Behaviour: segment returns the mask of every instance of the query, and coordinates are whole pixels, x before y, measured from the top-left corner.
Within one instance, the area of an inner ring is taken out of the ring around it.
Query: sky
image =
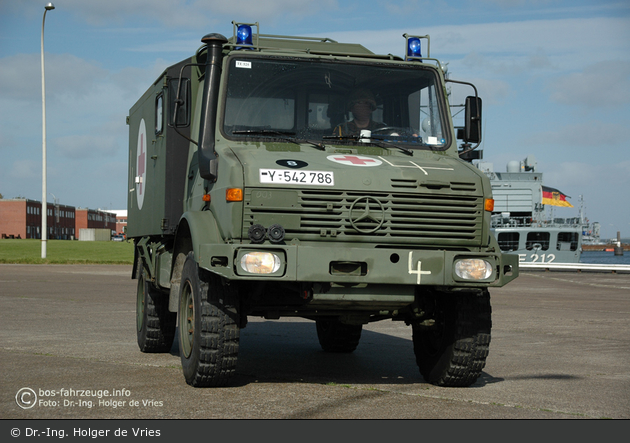
[[[209,0],[55,0],[55,9],[46,13],[45,34],[47,201],[73,206],[117,210],[127,208],[128,129],[126,118],[130,108],[165,68],[192,55],[201,45],[201,37],[210,32],[233,36],[232,21],[258,23],[262,34],[328,37],[341,42],[360,43],[376,53],[403,55],[405,40],[402,35],[430,35],[431,56],[448,65],[450,79],[474,82],[483,100],[483,159],[494,164],[494,171],[505,171],[507,162],[533,156],[546,185],[563,191],[575,208],[554,208],[555,217],[577,217],[581,204],[589,221],[601,223],[602,238],[630,237],[630,0],[349,0],[241,0],[232,2]],[[42,200],[42,128],[41,31],[45,0],[0,0],[0,193],[3,197]]]

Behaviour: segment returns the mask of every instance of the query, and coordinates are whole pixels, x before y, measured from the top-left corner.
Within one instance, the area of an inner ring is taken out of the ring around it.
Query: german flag
[[[570,198],[557,189],[548,187],[546,186],[542,186],[543,195],[542,202],[545,205],[549,205],[565,207],[574,207],[566,199],[567,197]]]

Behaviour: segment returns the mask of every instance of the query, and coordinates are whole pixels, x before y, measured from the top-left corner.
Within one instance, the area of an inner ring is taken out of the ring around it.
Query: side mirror
[[[482,102],[481,98],[474,96],[467,96],[465,104],[465,128],[464,141],[468,143],[481,143],[481,132],[482,132],[481,122]]]

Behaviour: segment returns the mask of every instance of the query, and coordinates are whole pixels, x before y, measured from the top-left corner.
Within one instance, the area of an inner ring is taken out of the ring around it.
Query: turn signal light
[[[243,201],[243,190],[240,188],[228,188],[226,191],[226,201],[231,202],[238,202]]]
[[[492,212],[494,209],[494,199],[486,199],[485,202],[485,211]]]

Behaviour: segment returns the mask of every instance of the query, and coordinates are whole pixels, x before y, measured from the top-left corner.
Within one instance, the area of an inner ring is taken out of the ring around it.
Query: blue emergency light
[[[421,44],[420,39],[416,37],[413,37],[408,39],[408,43],[407,54],[408,57],[418,58],[422,58],[421,49]]]
[[[246,45],[237,47],[237,49],[253,49],[253,43],[252,30],[251,26],[240,24],[238,28],[236,35],[237,39],[237,45]]]

